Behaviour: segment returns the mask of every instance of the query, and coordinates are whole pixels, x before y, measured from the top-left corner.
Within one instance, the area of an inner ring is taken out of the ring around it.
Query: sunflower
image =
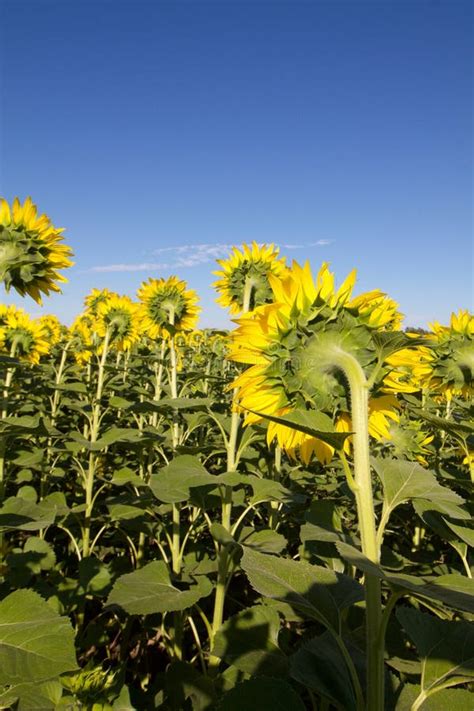
[[[93,353],[97,353],[101,340],[98,335],[96,326],[97,322],[95,318],[90,314],[86,312],[77,317],[71,326],[69,332],[72,343],[72,352],[77,363],[81,365],[85,365],[90,362]]]
[[[188,331],[193,329],[196,324],[200,310],[198,303],[198,296],[194,290],[188,289],[185,281],[179,280],[176,276],[172,276],[167,279],[156,279],[152,278],[142,284],[137,293],[143,307],[143,329],[152,339],[181,331]]]
[[[365,293],[355,298],[347,304],[347,308],[354,310],[357,314],[360,320],[364,321],[368,326],[385,330],[400,330],[403,316],[398,310],[398,303],[379,290],[373,290],[373,291]]]
[[[356,275],[355,271],[351,272],[337,290],[327,263],[323,264],[315,281],[308,263],[302,267],[295,262],[280,278],[269,276],[274,302],[257,308],[237,320],[238,326],[232,335],[229,359],[250,365],[232,384],[236,391],[236,406],[245,411],[245,424],[259,423],[264,415],[284,416],[296,410],[310,409],[331,413],[336,431],[350,432],[349,405],[345,381],[340,372],[332,370],[330,359],[324,364],[324,353],[334,346],[354,354],[362,364],[368,366],[375,363],[376,355],[372,341],[372,330],[386,327],[394,319],[370,321],[363,306],[370,301],[370,296],[355,303],[350,301]],[[292,457],[298,456],[307,464],[314,454],[323,464],[331,460],[334,450],[330,446],[314,437],[278,423],[269,423],[267,433],[268,442],[275,440]],[[396,399],[391,395],[376,395],[370,400],[369,433],[376,438],[388,437],[390,420],[398,419]]]
[[[45,315],[40,317],[39,321],[44,330],[47,339],[51,346],[53,346],[60,342],[63,334],[64,328],[58,318],[54,315]]]
[[[84,304],[86,311],[94,315],[97,315],[99,306],[108,300],[111,296],[119,296],[115,293],[106,288],[102,289],[92,289],[90,293],[84,298]]]
[[[68,282],[57,270],[72,266],[73,262],[69,258],[72,254],[70,247],[61,243],[63,229],[55,228],[46,214],[38,215],[37,208],[28,196],[22,206],[16,197],[11,208],[5,199],[0,198],[0,278],[8,291],[13,287],[21,296],[30,295],[37,303],[41,303],[41,293],[48,295],[52,292],[61,292],[56,282]]]
[[[128,296],[121,296],[111,295],[97,306],[97,331],[99,335],[103,337],[108,333],[111,345],[117,350],[122,351],[128,351],[139,340],[141,331],[141,319],[140,306],[132,301]]]
[[[279,258],[279,249],[272,244],[268,245],[259,245],[254,241],[251,245],[243,244],[241,248],[234,247],[227,260],[216,260],[223,269],[213,273],[220,278],[213,285],[220,295],[216,301],[221,305],[228,308],[232,314],[237,314],[242,312],[252,310],[257,306],[273,301],[269,279],[270,275],[282,276],[286,268],[284,258]]]
[[[5,322],[1,329],[2,333],[2,346],[4,350],[12,356],[34,364],[38,364],[41,356],[45,355],[49,352],[50,348],[47,338],[47,334],[40,321],[31,319],[28,314],[21,309],[16,309],[12,308],[6,318]]]
[[[433,349],[434,356],[432,366],[433,370],[429,385],[435,395],[438,394],[443,397],[449,402],[456,396],[471,398],[474,387],[474,316],[466,310],[461,310],[457,313],[452,313],[449,326],[442,326],[438,322],[430,325],[437,346]]]
[[[387,374],[383,380],[383,389],[385,392],[408,393],[413,393],[418,392],[429,386],[430,381],[433,373],[433,363],[435,359],[434,351],[430,347],[422,345],[417,345],[411,348],[404,348],[387,357],[384,364],[389,368]]]

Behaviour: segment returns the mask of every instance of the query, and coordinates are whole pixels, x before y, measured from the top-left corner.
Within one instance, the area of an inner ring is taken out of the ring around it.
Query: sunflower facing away
[[[67,282],[67,279],[57,271],[74,265],[70,258],[72,252],[70,247],[61,243],[63,229],[55,228],[46,214],[38,215],[37,208],[28,196],[22,206],[16,197],[11,208],[5,199],[0,198],[0,278],[8,292],[13,287],[21,296],[30,295],[36,302],[41,303],[41,295],[62,291],[56,282]]]
[[[213,273],[220,278],[213,285],[220,295],[215,301],[221,305],[229,309],[232,314],[236,314],[254,309],[256,307],[272,301],[272,292],[269,281],[270,275],[281,276],[286,268],[285,259],[278,257],[279,251],[273,244],[267,245],[259,245],[255,241],[251,245],[243,244],[241,248],[234,247],[227,260],[217,260],[222,269]]]
[[[65,329],[62,325],[58,318],[55,315],[49,314],[40,317],[39,321],[45,333],[45,336],[50,345],[53,346],[60,342]]]
[[[143,307],[143,329],[152,339],[180,331],[188,331],[193,329],[197,322],[200,309],[198,305],[198,296],[194,290],[188,289],[185,281],[179,280],[176,276],[172,276],[167,279],[157,279],[151,278],[142,284],[137,293]]]
[[[40,321],[31,319],[27,313],[21,309],[17,309],[14,307],[9,307],[9,312],[6,316],[5,321],[0,328],[1,334],[2,347],[4,351],[14,357],[30,362],[34,364],[38,364],[41,356],[45,355],[49,352],[50,348],[47,338],[47,334]]]
[[[344,380],[340,373],[318,367],[326,345],[336,345],[355,354],[365,366],[375,362],[375,355],[371,344],[373,331],[385,329],[391,324],[396,328],[402,318],[394,308],[394,302],[377,292],[377,315],[371,319],[367,317],[367,303],[371,302],[370,296],[350,301],[357,273],[351,272],[339,288],[335,290],[334,277],[324,262],[314,282],[308,263],[303,268],[295,262],[282,278],[269,276],[274,302],[260,307],[238,319],[238,327],[232,335],[230,358],[238,362],[252,365],[234,381],[232,387],[237,388],[237,403],[246,413],[245,419],[246,425],[262,421],[260,414],[283,416],[295,410],[308,409],[335,414],[334,427],[339,432],[351,432],[350,409]],[[267,436],[269,442],[274,439],[291,456],[298,454],[306,464],[315,454],[322,463],[330,460],[334,450],[328,445],[312,436],[271,421],[268,427]],[[389,421],[398,419],[397,404],[394,395],[375,392],[369,403],[369,432],[375,438],[389,437]]]
[[[111,345],[117,350],[122,351],[128,351],[139,340],[141,333],[141,319],[140,306],[132,301],[129,297],[123,296],[111,295],[97,306],[97,331],[100,336],[104,337],[108,331]]]

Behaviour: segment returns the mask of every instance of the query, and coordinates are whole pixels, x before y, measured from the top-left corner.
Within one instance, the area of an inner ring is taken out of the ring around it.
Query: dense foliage
[[[337,289],[326,264],[314,281],[308,267],[286,266],[272,247],[254,245],[234,252],[219,273],[220,300],[240,316],[234,333],[196,330],[198,296],[177,279],[151,279],[140,287],[138,301],[98,289],[87,297],[84,311],[68,329],[51,316],[36,321],[15,307],[0,307],[2,401],[0,433],[0,709],[38,709],[263,711],[272,708],[406,711],[474,708],[474,695],[473,468],[472,384],[474,319],[466,311],[453,315],[450,326],[433,325],[429,333],[405,334],[395,303],[378,290],[353,297],[354,273]]]

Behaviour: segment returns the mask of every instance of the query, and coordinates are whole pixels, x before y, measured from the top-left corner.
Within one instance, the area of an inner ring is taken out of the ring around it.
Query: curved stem
[[[369,453],[368,414],[368,400],[369,388],[363,369],[353,355],[338,348],[332,348],[328,354],[328,362],[341,369],[347,378],[350,390],[353,434],[355,495],[363,555],[374,563],[379,564],[380,552],[377,536]],[[379,579],[367,573],[365,579],[367,658],[367,711],[380,711],[384,706],[384,648],[380,642],[380,631],[382,623],[381,584]]]

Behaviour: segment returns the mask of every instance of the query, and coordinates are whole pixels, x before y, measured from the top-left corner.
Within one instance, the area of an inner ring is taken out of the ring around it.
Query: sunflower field
[[[70,327],[52,316],[29,317],[27,304],[58,290],[73,256],[61,232],[30,200],[0,201],[0,280],[25,298],[25,309],[0,304],[0,708],[22,711],[44,710],[291,711],[469,711],[474,709],[474,533],[473,316],[466,309],[453,314],[449,325],[432,324],[429,331],[407,332],[397,304],[380,289],[357,294],[355,270],[338,285],[326,262],[313,275],[308,264],[287,263],[274,245],[243,244],[218,263],[215,285],[218,303],[231,314],[235,327],[228,332],[198,328],[199,296],[177,277],[151,278],[140,286],[135,299],[103,289],[93,289]]]

